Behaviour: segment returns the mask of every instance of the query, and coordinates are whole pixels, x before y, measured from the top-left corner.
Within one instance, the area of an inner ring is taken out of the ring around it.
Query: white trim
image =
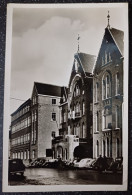
[[[48,95],[38,94],[38,96],[41,96],[53,98],[59,98],[57,99],[62,98],[58,96],[54,96]]]

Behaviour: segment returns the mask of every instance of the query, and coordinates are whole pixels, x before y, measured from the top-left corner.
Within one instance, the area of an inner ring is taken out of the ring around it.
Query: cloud
[[[11,96],[17,98],[24,99],[28,99],[31,95],[33,85],[34,81],[35,81],[60,85],[67,85],[68,83],[73,63],[74,55],[77,51],[77,37],[79,32],[81,38],[80,41],[80,51],[86,53],[93,54],[97,55],[102,39],[105,28],[107,24],[107,9],[101,9],[15,9],[13,15],[13,28],[12,51],[11,92]],[[118,14],[116,10],[112,9],[110,10],[111,16],[111,24],[113,21],[114,27],[121,27],[125,24],[124,17],[122,10],[118,8]],[[18,106],[18,104],[12,103],[11,112],[15,110]],[[118,18],[114,21],[113,18]]]
[[[31,89],[34,81],[49,83],[61,85],[68,85],[68,82],[72,66],[74,55],[77,49],[77,41],[76,39],[78,32],[82,30],[84,25],[81,21],[78,20],[73,22],[69,18],[59,17],[53,17],[48,20],[42,25],[36,29],[29,29],[20,36],[13,36],[12,55],[12,64],[11,87],[11,96],[18,98],[26,99],[31,96]]]

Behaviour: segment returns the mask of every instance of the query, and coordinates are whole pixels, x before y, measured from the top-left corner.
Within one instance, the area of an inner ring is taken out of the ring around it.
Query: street
[[[107,173],[109,172],[100,173],[96,171],[90,170],[62,170],[47,168],[26,168],[24,175],[24,176],[17,175],[15,176],[11,176],[9,179],[9,185],[77,185],[81,184],[85,185],[90,184],[121,184],[122,182],[122,174],[120,173]]]

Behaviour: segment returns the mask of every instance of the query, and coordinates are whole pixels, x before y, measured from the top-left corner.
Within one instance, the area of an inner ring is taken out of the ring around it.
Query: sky
[[[43,6],[40,8],[13,8],[12,25],[12,33],[11,66],[11,74],[10,109],[10,113],[14,112],[23,102],[29,98],[31,98],[33,87],[34,82],[47,83],[62,86],[68,86],[68,84],[74,59],[74,55],[77,51],[78,45],[77,38],[79,33],[80,37],[79,45],[80,49],[80,52],[96,55],[97,57],[101,43],[104,33],[104,31],[107,26],[108,20],[107,22],[108,9],[110,13],[110,26],[125,31],[126,19],[125,11],[122,6],[118,7],[112,7],[108,5],[98,8],[94,6],[93,8],[89,7],[84,8],[44,8]]]

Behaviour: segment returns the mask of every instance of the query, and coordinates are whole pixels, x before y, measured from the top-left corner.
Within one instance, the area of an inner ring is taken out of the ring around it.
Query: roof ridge
[[[110,30],[114,29],[123,33],[124,33],[124,31],[116,28],[111,27],[109,30]]]
[[[45,85],[49,85],[57,87],[66,87],[64,86],[57,85],[53,84],[47,83],[38,82],[34,82],[34,84],[40,84]]]
[[[91,56],[96,57],[96,55],[92,54],[90,54],[82,52],[77,53],[79,52],[75,53],[75,55],[82,54],[88,55]]]
[[[110,33],[116,45],[122,56],[123,56],[123,52],[122,52],[120,47],[118,43],[117,42],[117,41],[112,33],[110,29],[107,30],[110,32]],[[112,28],[123,33],[124,35],[124,32],[114,28]]]

